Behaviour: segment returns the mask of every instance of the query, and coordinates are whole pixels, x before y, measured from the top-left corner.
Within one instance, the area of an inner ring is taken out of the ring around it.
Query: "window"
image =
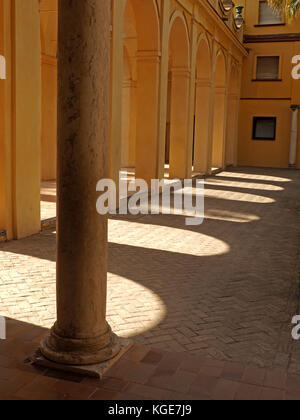
[[[279,80],[279,68],[280,58],[277,56],[268,56],[266,57],[257,57],[256,75],[256,79],[259,80]]]
[[[267,1],[260,1],[259,8],[259,25],[275,25],[282,24],[282,13],[279,14],[274,12],[272,9],[269,5]]]
[[[271,140],[271,141],[276,139],[276,132],[277,118],[275,117],[254,117],[253,122],[253,140]]]

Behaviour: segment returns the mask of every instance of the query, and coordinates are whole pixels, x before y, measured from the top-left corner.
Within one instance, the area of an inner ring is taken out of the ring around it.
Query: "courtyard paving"
[[[137,345],[151,347],[154,352],[169,352],[231,363],[247,365],[295,374],[300,373],[300,344],[291,339],[292,317],[299,313],[300,187],[300,171],[250,168],[236,168],[206,179],[205,220],[201,226],[186,226],[183,216],[173,215],[113,217],[109,222],[108,320],[118,335],[132,338]],[[55,319],[55,230],[49,229],[33,237],[0,245],[0,315],[38,327],[30,333],[39,338],[41,332],[40,327],[49,328]]]

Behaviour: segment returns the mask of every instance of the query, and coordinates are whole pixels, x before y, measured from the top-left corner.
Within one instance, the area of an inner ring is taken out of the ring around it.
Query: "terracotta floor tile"
[[[42,376],[38,376],[32,381],[28,384],[19,389],[16,395],[21,398],[33,400],[36,399],[40,400],[41,399],[51,399],[49,400],[57,399],[62,400],[60,399],[65,399],[65,395],[58,392],[55,392],[53,388],[57,381],[56,379],[49,378]]]
[[[183,354],[177,353],[173,354],[172,353],[165,355],[161,360],[156,369],[156,373],[160,374],[171,375],[175,373],[178,369],[185,357],[184,352]]]
[[[186,356],[179,366],[179,370],[181,370],[188,371],[194,373],[198,373],[200,369],[205,363],[206,359],[205,357],[189,355],[187,352]]]
[[[271,388],[284,389],[286,388],[287,380],[287,373],[282,371],[267,371],[265,377],[264,386]]]
[[[217,383],[214,391],[211,397],[215,400],[234,400],[234,399],[236,395],[240,384],[237,382],[225,379],[219,379]]]
[[[142,363],[138,362],[136,363],[129,360],[123,360],[120,362],[107,372],[110,377],[122,379],[126,378],[127,381],[145,384],[154,373],[155,371],[155,366]]]
[[[134,362],[138,362],[146,356],[150,349],[144,346],[142,346],[134,345],[132,349],[130,349],[126,354],[125,352],[124,359],[126,359]]]
[[[210,397],[212,396],[218,382],[218,378],[210,376],[204,375],[198,375],[196,379],[192,383],[189,392],[193,395],[197,395],[201,396]]]
[[[154,387],[161,388],[177,392],[183,393],[187,393],[190,388],[191,384],[194,382],[198,375],[189,372],[181,371],[177,371],[175,374],[171,375],[163,373],[156,372],[155,375],[151,377],[147,384],[148,385]]]
[[[242,378],[242,382],[243,382],[254,385],[263,385],[266,373],[266,370],[264,369],[259,368],[251,366],[247,366],[245,370]]]
[[[255,385],[247,384],[240,384],[237,391],[235,398],[237,400],[248,400],[255,401],[259,400],[262,393],[262,387],[260,387]]]
[[[262,400],[272,400],[276,401],[281,400],[285,400],[286,396],[286,394],[284,391],[273,388],[263,388],[262,391],[260,398]]]
[[[218,366],[211,366],[203,365],[199,370],[199,374],[202,375],[210,376],[218,378],[219,377],[220,377],[223,371],[223,369],[222,365]]]
[[[60,380],[59,379],[56,383],[51,386],[51,391],[52,391],[61,395],[64,395],[66,399],[86,400],[90,398],[95,392],[96,388],[86,385]]]
[[[300,392],[294,391],[290,391],[292,392],[287,392],[286,395],[286,400],[295,401],[300,401]]]
[[[298,392],[300,395],[300,375],[288,375],[287,380],[287,391],[290,392]]]
[[[172,395],[172,392],[167,390],[149,386],[148,385],[134,384],[130,384],[126,390],[126,393],[131,393],[135,395],[140,396],[141,399],[148,398],[146,399],[159,400],[167,400],[171,399]]]
[[[227,379],[235,381],[240,381],[243,376],[245,369],[246,366],[244,364],[227,362],[224,367],[223,371],[222,372],[222,377],[225,379]]]
[[[100,400],[104,401],[115,400],[118,394],[119,393],[115,391],[111,391],[104,389],[99,389],[94,393],[93,393],[89,399],[92,400]]]
[[[52,378],[59,379],[66,381],[78,383],[80,383],[82,382],[84,378],[82,375],[78,375],[74,373],[70,372],[64,372],[56,370],[48,369],[43,373],[44,376]]]
[[[98,387],[106,389],[112,391],[121,392],[125,390],[125,389],[128,385],[128,380],[116,378],[105,377],[100,381],[99,382]]]
[[[158,365],[158,363],[162,360],[163,356],[163,354],[155,350],[152,350],[147,353],[147,355],[140,361],[143,363],[154,365]]]

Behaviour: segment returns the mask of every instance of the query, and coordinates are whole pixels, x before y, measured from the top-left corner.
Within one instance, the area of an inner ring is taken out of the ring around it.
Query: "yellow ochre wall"
[[[7,80],[1,82],[0,96],[1,112],[0,136],[1,157],[5,156],[5,162],[1,165],[0,180],[1,197],[0,202],[0,229],[6,229],[8,239],[25,237],[39,231],[40,227],[40,119],[41,112],[40,91],[40,33],[39,0],[1,0],[0,5],[0,17],[4,16],[1,28],[0,44],[7,62]]]
[[[300,18],[288,25],[283,17],[283,25],[258,26],[258,20],[259,0],[249,0],[245,2],[245,46],[250,53],[243,63],[239,126],[238,165],[244,165],[288,168],[289,163],[291,120],[292,116],[291,105],[300,105],[300,82],[293,79],[291,74],[293,66],[292,61],[293,56],[300,55],[300,42],[279,42],[285,34],[299,34]],[[280,56],[280,70],[279,81],[255,81],[256,56]],[[253,128],[253,117],[277,117],[277,130],[276,141],[252,140]],[[300,141],[298,141],[297,168],[300,168]],[[276,42],[272,41],[271,35],[276,36]],[[299,115],[299,135],[300,139],[300,112]],[[249,42],[251,36],[257,37]]]
[[[4,123],[4,95],[5,81],[0,79],[0,230],[4,229],[6,216],[5,213],[5,181],[4,183],[5,175],[5,156]],[[3,4],[3,0],[0,0],[0,55],[4,56],[4,27]]]

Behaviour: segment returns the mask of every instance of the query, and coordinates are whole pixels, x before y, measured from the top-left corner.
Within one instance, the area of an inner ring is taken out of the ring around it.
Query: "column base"
[[[119,361],[119,360],[133,345],[133,341],[129,339],[121,338],[114,336],[118,344],[118,351],[110,359],[100,363],[91,364],[87,365],[76,365],[60,363],[54,362],[46,358],[39,348],[31,359],[33,364],[47,368],[61,371],[75,373],[79,375],[101,379],[112,366]]]
[[[61,332],[56,322],[50,331],[41,342],[40,347],[41,352],[45,358],[54,362],[67,365],[90,365],[104,362],[115,357],[120,350],[120,345],[118,337],[113,333],[109,325],[106,324],[107,329],[98,336],[90,338],[69,338]]]

